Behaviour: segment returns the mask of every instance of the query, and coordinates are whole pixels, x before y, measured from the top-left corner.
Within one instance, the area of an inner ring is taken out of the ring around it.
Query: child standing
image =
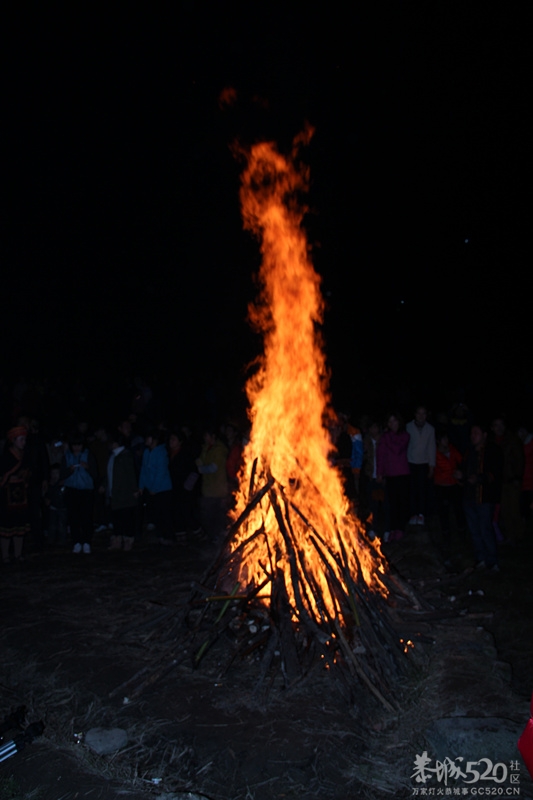
[[[48,544],[64,546],[66,544],[67,524],[67,510],[65,502],[65,488],[60,478],[60,472],[61,468],[59,464],[54,464],[50,467],[48,487],[44,497],[44,504],[47,511],[48,519],[47,531],[48,535]]]
[[[77,554],[81,553],[90,554],[93,528],[93,515],[94,489],[97,476],[97,467],[94,457],[84,445],[84,441],[78,433],[69,439],[69,446],[64,455],[61,470],[61,475],[66,490],[65,499],[72,540],[74,542],[73,553]]]

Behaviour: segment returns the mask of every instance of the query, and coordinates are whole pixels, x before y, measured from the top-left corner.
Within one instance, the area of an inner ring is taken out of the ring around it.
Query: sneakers
[[[417,525],[419,517],[415,514],[416,515],[411,516],[409,520],[409,525]]]
[[[475,570],[478,571],[480,571],[486,569],[486,563],[484,560],[480,560],[482,561],[477,562],[475,566]]]
[[[79,554],[83,552],[85,554],[90,554],[91,552],[91,547],[89,543],[84,543],[83,545],[79,542],[74,545],[73,550],[72,549],[73,554]]]
[[[419,514],[417,518],[417,523],[415,524],[421,525],[425,525],[425,518],[423,514]]]

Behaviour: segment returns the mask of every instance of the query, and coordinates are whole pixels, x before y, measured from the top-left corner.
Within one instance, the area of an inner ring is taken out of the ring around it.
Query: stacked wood
[[[231,663],[257,648],[263,650],[256,689],[261,690],[273,665],[277,662],[287,688],[291,688],[309,675],[318,662],[340,675],[345,684],[357,680],[391,712],[397,705],[394,695],[398,679],[410,669],[410,650],[399,635],[394,618],[394,606],[399,603],[417,609],[421,606],[413,591],[397,577],[386,573],[380,576],[390,594],[385,598],[365,585],[362,569],[356,577],[350,574],[348,554],[342,538],[338,535],[338,551],[334,551],[271,475],[264,485],[252,495],[244,511],[229,529],[219,556],[202,581],[203,586],[213,590],[203,613],[190,615],[192,632],[199,633],[211,624],[211,630],[196,652],[195,661],[198,665],[210,648],[231,623],[212,608],[213,604],[231,603],[233,615],[251,614],[252,609],[260,609],[268,623],[252,645],[246,640],[231,658]],[[268,564],[263,564],[264,580],[258,585],[244,588],[235,583],[233,590],[234,599],[222,590],[230,575],[238,573],[238,566],[257,537],[265,537],[269,553]],[[308,569],[294,529],[294,519],[306,526],[308,536],[319,556],[337,613],[329,612],[316,581]],[[274,512],[280,534],[274,546],[262,523],[232,548],[234,538],[258,503],[269,503]],[[289,600],[285,572],[276,566],[282,559],[289,559],[292,604]],[[199,601],[201,592],[192,592],[191,609]],[[319,610],[319,621],[309,613],[310,604]],[[373,550],[373,544],[368,540],[364,545]]]
[[[194,582],[188,601],[179,609],[165,609],[150,620],[133,623],[135,628],[164,624],[172,639],[155,663],[149,664],[112,692],[111,697],[126,692],[131,700],[181,664],[197,669],[221,639],[231,646],[216,648],[219,678],[243,660],[253,656],[258,669],[254,690],[259,697],[265,698],[277,675],[286,691],[324,670],[328,671],[344,694],[353,696],[354,685],[359,685],[391,712],[399,706],[396,699],[398,682],[410,669],[417,654],[399,634],[397,611],[403,609],[419,614],[423,607],[411,588],[387,569],[379,577],[387,587],[388,595],[384,596],[366,586],[361,568],[356,576],[351,575],[346,542],[338,534],[338,548],[335,552],[273,477],[269,476],[265,483],[252,494],[244,511],[229,529],[219,555],[200,582]],[[243,587],[234,577],[242,560],[259,536],[267,541],[268,563],[262,565],[264,578],[259,584]],[[336,613],[331,613],[306,562],[294,529],[296,523],[303,525],[320,559]],[[273,509],[280,536],[268,536],[263,524],[235,544],[235,537],[259,503],[268,504]],[[276,565],[287,560],[290,566],[290,593],[286,573]],[[318,619],[309,612],[311,605],[318,610]],[[365,544],[372,552],[374,545],[368,539]],[[377,564],[383,557],[374,550]]]

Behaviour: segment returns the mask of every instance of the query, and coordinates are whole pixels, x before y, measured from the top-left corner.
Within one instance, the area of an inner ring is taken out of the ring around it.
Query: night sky
[[[463,390],[467,401],[509,411],[531,405],[531,301],[526,254],[526,138],[529,98],[524,20],[513,17],[517,10],[438,5],[389,4],[372,13],[354,9],[348,18],[337,3],[314,12],[295,2],[280,12],[276,5],[177,3],[172,14],[150,9],[139,15],[20,19],[9,36],[4,112],[7,203],[4,244],[2,340],[5,376],[82,377],[109,390],[138,373],[157,383],[174,382],[187,393],[215,385],[234,402],[260,344],[246,324],[247,305],[254,298],[259,246],[242,228],[238,203],[239,166],[230,146],[268,137],[285,149],[307,121],[317,130],[304,155],[312,174],[306,225],[327,303],[324,334],[335,402],[356,412],[418,399],[443,407]],[[236,90],[237,104],[220,109],[219,94],[229,85]]]

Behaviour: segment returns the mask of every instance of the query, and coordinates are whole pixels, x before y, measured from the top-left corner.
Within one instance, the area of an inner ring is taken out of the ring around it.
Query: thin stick
[[[317,608],[322,619],[324,618],[321,599],[320,592],[316,591],[316,586],[311,583],[306,567],[304,555],[298,545],[290,517],[289,510],[290,505],[282,491],[283,498],[288,531],[292,539],[293,549],[297,556],[300,567],[305,579],[302,583],[302,589],[308,608],[312,610],[312,605],[307,592],[307,586],[310,590]],[[311,625],[315,633],[321,631],[310,615],[306,614],[304,621]]]
[[[264,532],[263,522],[258,529],[246,539],[240,542],[238,546],[233,550],[227,553],[224,557],[220,556],[218,560],[217,568],[220,569],[224,566],[232,561],[243,549]],[[222,552],[224,553],[224,548]]]
[[[256,531],[246,540],[240,543],[238,547],[228,554],[228,546],[235,533],[245,521],[253,510],[273,485],[275,480],[271,475],[267,482],[254,496],[247,505],[243,511],[230,527],[224,539],[218,556],[211,567],[207,571],[201,583],[205,583],[214,573],[218,573],[223,566],[230,562],[236,553],[262,532],[262,526]]]
[[[126,689],[132,683],[143,675],[150,670],[150,666],[145,666],[136,673],[131,677],[110,692],[107,697],[112,698]]]
[[[253,497],[239,516],[230,527],[226,539],[229,540],[234,534],[238,530],[254,508],[256,507],[264,496],[271,488],[274,484],[275,480],[273,476],[270,476],[267,482]]]
[[[252,468],[250,477],[248,497],[251,498],[252,496],[253,488],[258,460],[257,456],[253,461]]]
[[[285,582],[285,577],[282,569],[278,569],[274,585],[275,591],[273,594],[273,598],[280,635],[280,639],[281,651],[283,655],[282,664],[282,670],[284,675],[287,689],[294,684],[297,679],[301,676],[301,672],[291,619],[291,614],[292,610],[288,600]]]
[[[374,695],[383,705],[386,709],[392,713],[396,713],[396,709],[388,702],[377,688],[370,680],[360,665],[355,655],[349,646],[347,641],[337,620],[334,621],[335,628],[343,649],[353,665],[357,674]]]
[[[158,680],[166,675],[186,660],[185,655],[181,658],[174,658],[162,665],[149,676],[140,684],[136,688],[131,694],[131,699],[135,699],[149,686],[153,684]]]
[[[270,490],[269,497],[274,509],[275,515],[289,555],[289,562],[292,582],[295,600],[301,618],[303,622],[310,623],[311,619],[304,606],[302,599],[300,588],[300,580],[297,567],[295,550],[292,544],[288,528],[290,521],[286,525],[274,491]]]
[[[267,674],[275,654],[275,652],[279,642],[279,632],[274,628],[271,632],[269,641],[264,653],[261,664],[260,675],[254,690],[255,694],[259,691]]]
[[[319,545],[314,536],[310,536],[310,540],[314,546],[327,569],[329,574],[326,578],[329,584],[329,576],[332,579],[333,585],[339,594],[340,596],[336,598],[339,602],[343,598],[347,601],[347,596],[341,583],[332,566],[329,562]]]
[[[211,596],[205,598],[205,602],[209,602],[228,601],[228,595],[223,595]],[[233,595],[231,596],[233,600],[248,600],[248,595],[244,594],[245,595]]]

